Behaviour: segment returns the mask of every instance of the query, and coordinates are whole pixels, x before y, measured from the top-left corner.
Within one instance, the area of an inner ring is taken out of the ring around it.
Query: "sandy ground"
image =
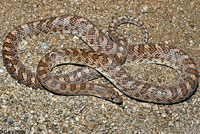
[[[123,107],[96,97],[80,96],[60,96],[41,89],[35,90],[19,84],[9,75],[3,64],[2,57],[2,53],[0,53],[0,133],[18,133],[22,134],[27,133],[46,133],[50,134],[57,133],[74,133],[109,134],[113,133],[120,134],[140,134],[144,133],[165,134],[200,134],[200,89],[198,88],[194,95],[184,102],[172,105],[160,105],[149,103],[140,102],[123,95],[124,101]],[[31,21],[67,14],[74,14],[86,17],[99,27],[103,32],[107,34],[107,27],[113,18],[124,15],[130,15],[141,19],[145,24],[150,35],[149,42],[158,43],[165,43],[176,46],[189,54],[197,64],[198,72],[200,68],[200,1],[194,0],[172,0],[166,1],[156,0],[152,1],[144,0],[108,0],[104,1],[98,0],[62,0],[58,1],[50,0],[9,0],[0,0],[0,48],[8,32],[18,25]],[[82,41],[70,35],[59,35],[43,35],[26,41],[20,44],[20,56],[26,66],[34,71],[41,57],[48,51],[54,48],[69,47],[87,47]],[[135,65],[130,63],[125,63],[124,67],[137,79],[147,81],[154,84],[162,85],[175,83],[177,78],[175,71],[169,68],[146,64],[144,63]],[[139,28],[132,25],[123,25],[118,28],[118,32],[125,35],[128,40],[129,44],[137,44],[142,43],[143,37]],[[94,81],[98,83],[108,83],[104,78]]]

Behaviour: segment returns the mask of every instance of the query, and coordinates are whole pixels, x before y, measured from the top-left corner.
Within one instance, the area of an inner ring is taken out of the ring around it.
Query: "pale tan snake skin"
[[[109,32],[111,37],[119,43],[117,44],[110,39],[105,36],[97,27],[88,20],[82,17],[70,15],[65,15],[63,16],[50,18],[37,21],[30,22],[16,27],[9,33],[5,39],[3,46],[3,57],[4,63],[8,71],[14,79],[16,79],[20,83],[33,88],[44,88],[39,82],[37,77],[35,73],[27,69],[23,64],[18,56],[18,43],[24,39],[26,39],[29,37],[36,36],[40,34],[44,34],[57,32],[61,32],[65,31],[65,32],[73,34],[77,36],[87,43],[93,50],[106,53],[112,55],[119,63],[123,63],[125,60],[128,52],[127,47],[126,41],[124,37],[119,35],[113,30],[119,25],[123,23],[131,23],[136,25],[140,27],[144,33],[145,36],[144,41],[147,42],[148,34],[142,22],[137,19],[133,17],[128,17],[124,16],[114,20],[109,27]],[[100,77],[101,75],[91,68],[85,67],[73,72],[65,75],[64,78],[65,82],[70,83],[74,83],[81,82]],[[89,85],[95,85],[93,84],[87,84],[85,94],[89,94],[92,95],[92,90],[97,94],[101,94],[100,96],[104,97],[113,94],[112,96],[106,97],[106,99],[110,99],[115,98],[116,102],[121,102],[122,98],[115,92],[111,90],[115,90],[109,87],[100,85],[95,88],[88,88]],[[110,89],[109,93],[96,93],[104,89],[108,90]],[[63,76],[55,78],[59,79],[63,79]],[[116,96],[119,98],[116,101]],[[53,93],[58,93],[57,91]]]
[[[56,17],[28,23],[17,27],[8,34],[3,45],[3,58],[5,66],[12,77],[18,80],[18,82],[34,88],[45,86],[44,87],[55,93],[69,95],[81,95],[81,94],[98,96],[112,101],[118,103],[122,103],[122,98],[116,90],[117,89],[92,83],[88,83],[78,82],[79,78],[71,77],[71,78],[52,76],[50,73],[53,67],[59,64],[68,63],[81,64],[94,68],[92,69],[87,67],[75,73],[76,75],[81,73],[81,77],[87,76],[83,74],[87,71],[89,76],[85,80],[100,77],[94,69],[100,73],[113,83],[121,92],[133,98],[145,101],[159,103],[167,104],[179,102],[189,97],[194,91],[198,83],[198,75],[195,63],[185,52],[174,47],[158,44],[144,44],[128,46],[124,37],[118,35],[115,31],[118,25],[128,22],[135,24],[141,27],[147,37],[147,33],[144,28],[142,23],[134,20],[138,20],[132,17],[120,17],[112,22],[109,29],[113,41],[108,38],[94,25],[88,20],[78,16],[64,15],[66,16]],[[71,49],[73,48],[52,51],[43,57],[38,66],[37,73],[40,83],[35,74],[25,68],[17,54],[17,43],[24,39],[42,33],[46,33],[60,31],[64,30],[78,36],[90,45],[94,51],[81,49]],[[131,78],[121,66],[120,64],[126,60],[130,60],[147,61],[153,63],[165,64],[172,67],[178,71],[181,78],[177,85],[166,87],[153,86],[148,83],[140,82]],[[72,83],[73,79],[78,83]],[[41,81],[42,86],[40,84]]]

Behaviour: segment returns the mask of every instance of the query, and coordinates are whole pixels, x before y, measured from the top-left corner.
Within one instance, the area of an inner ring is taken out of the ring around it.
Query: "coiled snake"
[[[192,58],[188,56],[185,52],[172,46],[161,44],[155,44],[147,43],[148,38],[148,34],[142,22],[133,17],[127,16],[123,16],[113,20],[109,27],[110,38],[106,37],[92,22],[82,17],[70,15],[66,15],[62,16],[30,22],[16,27],[6,36],[3,46],[3,60],[9,74],[20,83],[32,88],[45,88],[57,94],[72,95],[92,95],[104,98],[117,103],[122,103],[122,99],[121,94],[117,90],[133,98],[150,102],[166,104],[176,103],[184,100],[190,96],[196,89],[198,82],[198,74],[196,66]],[[21,61],[18,55],[18,43],[24,39],[41,34],[44,34],[56,32],[62,32],[64,31],[77,36],[89,45],[93,49],[91,50],[68,48],[58,50],[54,50],[43,57],[39,63],[36,74],[26,68]],[[155,86],[148,83],[135,80],[131,77],[121,65],[125,60],[138,61],[145,61],[151,63],[161,64],[169,66],[178,71],[181,79],[176,85],[163,87],[159,86]],[[118,26],[125,23],[130,23],[139,26],[142,30],[145,37],[144,39],[145,43],[137,45],[127,45],[126,40],[123,36],[117,34],[116,29]],[[85,66],[82,68],[63,76],[55,76],[51,75],[51,69],[60,64],[80,64]],[[110,87],[103,85],[86,82],[89,80],[97,78],[102,76],[106,77],[116,87]]]

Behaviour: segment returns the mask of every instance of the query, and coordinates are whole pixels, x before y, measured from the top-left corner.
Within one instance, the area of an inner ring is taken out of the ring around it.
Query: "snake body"
[[[45,88],[55,93],[69,95],[93,95],[107,99],[117,103],[122,103],[122,98],[117,89],[123,93],[133,98],[150,102],[167,104],[179,102],[186,99],[194,92],[198,82],[198,73],[194,61],[183,51],[171,46],[159,44],[153,44],[147,43],[148,35],[143,23],[134,17],[124,16],[113,20],[109,27],[109,31],[111,39],[107,37],[90,21],[82,17],[70,15],[66,15],[62,16],[30,22],[16,27],[6,36],[3,46],[3,60],[6,67],[11,76],[19,82],[29,87],[38,88]],[[43,57],[38,65],[37,74],[34,73],[26,68],[20,60],[18,53],[18,43],[24,39],[44,33],[45,34],[55,32],[62,32],[64,31],[77,36],[87,43],[93,50],[77,49],[68,48],[68,49],[55,50],[47,54]],[[181,79],[177,84],[177,85],[165,87],[156,86],[135,80],[130,76],[121,65],[125,60],[140,61],[144,61],[152,63],[163,64],[171,67],[178,71]],[[127,45],[125,38],[116,32],[116,28],[123,23],[131,23],[140,27],[145,35],[145,44],[135,45]],[[54,76],[50,74],[53,67],[64,63],[67,64],[80,64],[86,66],[72,73],[67,74],[63,76]],[[106,86],[87,82],[90,79],[98,78],[102,75],[114,84],[116,88]]]

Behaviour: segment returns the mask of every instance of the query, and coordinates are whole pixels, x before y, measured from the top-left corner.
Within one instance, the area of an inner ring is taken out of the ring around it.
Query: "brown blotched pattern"
[[[198,80],[198,76],[195,64],[192,62],[183,66],[183,62],[190,58],[184,52],[176,48],[165,45],[159,44],[142,44],[130,46],[130,50],[128,55],[127,60],[132,60],[131,57],[136,56],[137,61],[145,60],[149,61],[150,57],[152,63],[164,64],[180,70],[181,81],[179,81],[176,85],[169,87],[153,86],[148,83],[144,83],[137,81],[130,77],[127,73],[116,60],[114,60],[112,56],[106,55],[105,53],[101,53],[90,51],[83,49],[69,49],[55,50],[49,53],[43,57],[38,66],[37,73],[39,79],[43,86],[52,91],[57,93],[71,95],[75,95],[88,94],[97,96],[117,102],[118,100],[122,101],[117,94],[116,89],[108,88],[110,90],[104,89],[104,85],[97,85],[93,83],[89,83],[67,84],[57,79],[54,79],[51,75],[51,71],[54,66],[61,64],[67,64],[69,63],[86,65],[90,67],[94,68],[104,76],[110,80],[119,90],[129,96],[140,100],[157,103],[168,104],[179,102],[189,97],[194,91],[197,85]],[[152,48],[156,48],[154,52],[152,52]],[[47,82],[46,77],[50,79]],[[158,59],[163,59],[162,61]],[[76,60],[81,59],[83,60]],[[87,55],[84,54],[87,53]]]
[[[30,87],[39,88],[45,87],[51,91],[59,94],[72,95],[92,95],[104,98],[117,103],[122,103],[122,98],[116,90],[118,89],[92,83],[83,83],[89,80],[100,77],[100,73],[107,78],[122,92],[131,97],[146,101],[166,104],[179,102],[189,97],[194,91],[198,82],[198,75],[195,63],[186,53],[181,50],[170,46],[157,44],[147,44],[148,34],[142,22],[133,17],[125,16],[113,20],[109,27],[109,33],[112,40],[107,37],[93,24],[88,20],[78,16],[67,15],[59,17],[55,17],[32,22],[18,26],[8,33],[3,46],[3,57],[4,63],[8,71],[18,82]],[[44,56],[38,66],[37,75],[27,69],[19,59],[17,51],[19,42],[28,37],[36,36],[39,34],[45,34],[53,32],[61,32],[62,30],[77,36],[87,43],[93,50],[88,51],[83,49],[70,49],[56,50]],[[157,63],[166,65],[178,70],[180,74],[181,80],[178,84],[172,87],[164,87],[154,86],[147,83],[143,83],[132,79],[120,65],[126,60],[143,61],[153,63]],[[146,44],[128,46],[124,37],[117,34],[116,29],[118,26],[125,23],[130,23],[140,27],[144,34],[144,40]],[[86,65],[91,67],[84,67],[73,72],[59,77],[51,76],[51,69],[55,66],[63,63],[73,63]]]

